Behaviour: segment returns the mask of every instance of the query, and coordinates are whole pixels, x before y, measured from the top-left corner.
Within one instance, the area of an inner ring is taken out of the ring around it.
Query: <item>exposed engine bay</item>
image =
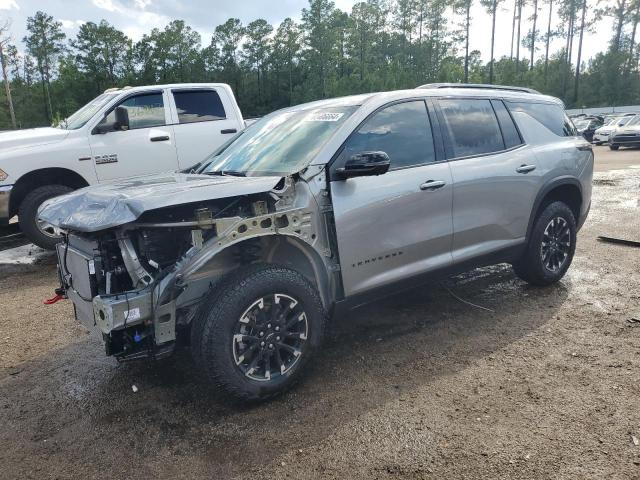
[[[328,226],[332,221],[332,213],[327,195],[321,195],[324,184],[322,170],[305,180],[299,175],[281,178],[270,190],[222,198],[206,199],[145,210],[133,221],[103,229],[93,228],[89,231],[79,231],[69,224],[75,220],[66,212],[73,210],[69,205],[54,206],[40,214],[64,231],[64,241],[57,246],[61,287],[59,293],[73,300],[77,319],[90,329],[98,329],[103,336],[107,354],[125,360],[146,357],[161,357],[172,352],[177,336],[188,329],[207,294],[225,274],[243,265],[262,261],[294,265],[316,284],[323,298],[333,298],[340,285],[337,257],[330,245]],[[78,196],[78,201],[88,204],[89,200]],[[62,221],[60,212],[68,216]],[[327,272],[336,272],[330,279]]]

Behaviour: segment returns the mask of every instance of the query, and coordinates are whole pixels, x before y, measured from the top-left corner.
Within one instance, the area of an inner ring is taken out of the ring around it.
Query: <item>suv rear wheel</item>
[[[619,145],[610,144],[609,147],[612,150],[617,150],[619,149]]]
[[[534,285],[545,286],[559,281],[565,274],[572,262],[576,246],[576,221],[570,208],[563,202],[557,201],[547,205],[538,216],[535,221],[529,242],[525,252],[521,259],[513,264],[515,272],[520,278]]]
[[[56,244],[61,240],[61,236],[56,233],[52,226],[38,220],[37,215],[38,209],[43,202],[52,198],[71,192],[72,188],[62,185],[45,185],[37,188],[30,192],[24,199],[19,207],[18,216],[20,227],[27,238],[37,245],[44,249],[53,250]]]
[[[291,387],[299,378],[304,366],[321,342],[326,322],[326,315],[316,289],[304,276],[293,270],[280,266],[261,264],[254,264],[234,272],[216,284],[209,299],[203,305],[199,314],[192,324],[191,339],[192,354],[197,365],[207,378],[233,396],[242,401],[255,401],[268,399]]]

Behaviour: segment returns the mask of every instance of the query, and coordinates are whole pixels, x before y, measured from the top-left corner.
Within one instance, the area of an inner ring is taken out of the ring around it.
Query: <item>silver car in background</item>
[[[427,85],[418,89],[368,94],[314,102],[278,111],[258,120],[191,172],[142,177],[80,190],[46,203],[39,216],[64,232],[64,241],[58,245],[60,287],[56,292],[73,300],[78,321],[102,333],[108,353],[122,360],[170,355],[180,337],[188,339],[196,363],[204,376],[240,400],[265,400],[285,390],[299,378],[306,362],[321,345],[328,318],[336,312],[427,280],[484,265],[509,262],[519,277],[534,285],[549,285],[561,279],[571,264],[576,246],[576,236],[590,209],[593,156],[590,144],[578,135],[559,100],[517,87]]]

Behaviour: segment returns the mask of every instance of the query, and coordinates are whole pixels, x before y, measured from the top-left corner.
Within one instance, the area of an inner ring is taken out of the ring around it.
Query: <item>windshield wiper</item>
[[[229,176],[246,177],[246,172],[233,170],[217,170],[219,171],[214,171],[204,172],[209,175]]]

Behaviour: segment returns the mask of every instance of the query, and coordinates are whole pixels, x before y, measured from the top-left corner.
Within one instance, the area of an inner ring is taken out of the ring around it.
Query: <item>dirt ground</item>
[[[532,288],[517,279],[506,265],[477,270],[437,285],[425,286],[356,310],[337,319],[327,344],[297,389],[268,404],[249,408],[231,405],[217,392],[198,381],[187,351],[158,363],[119,364],[105,355],[100,341],[74,322],[69,301],[45,308],[41,299],[50,296],[56,283],[53,261],[37,266],[0,266],[0,478],[210,478],[309,478],[390,479],[606,478],[625,479],[640,478],[640,425],[640,322],[640,278],[640,249],[598,242],[598,234],[640,240],[640,168],[614,169],[640,162],[640,151],[614,152],[598,146],[592,213],[579,236],[575,260],[566,278],[553,288]],[[462,298],[492,310],[482,310],[457,301],[446,288]]]

